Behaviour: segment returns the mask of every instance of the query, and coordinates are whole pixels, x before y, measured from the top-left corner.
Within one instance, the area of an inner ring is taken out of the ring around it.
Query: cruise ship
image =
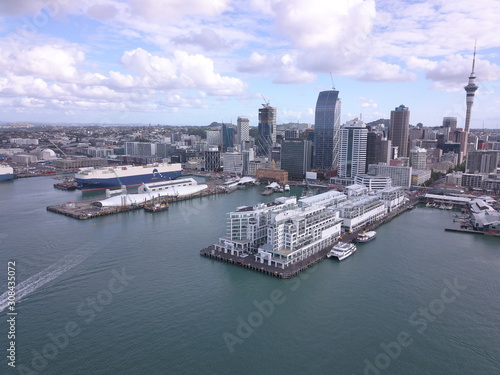
[[[0,182],[3,181],[14,179],[13,168],[6,164],[0,164]]]
[[[79,172],[75,174],[75,180],[80,188],[84,190],[97,190],[113,188],[118,188],[124,185],[128,187],[137,186],[148,183],[159,182],[174,179],[181,176],[182,170],[181,163],[173,164],[160,163],[141,166],[126,165],[113,167],[101,167],[81,168]]]
[[[333,257],[335,257],[340,261],[352,255],[357,250],[356,246],[352,243],[338,242],[336,245],[335,244],[327,255],[328,258]]]

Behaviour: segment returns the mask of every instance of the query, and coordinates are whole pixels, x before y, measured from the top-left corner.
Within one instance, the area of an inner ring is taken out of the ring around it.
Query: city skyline
[[[342,100],[342,124],[359,116],[366,122],[389,117],[391,110],[402,102],[412,109],[412,124],[422,123],[426,126],[439,126],[444,117],[457,117],[457,128],[465,127],[466,106],[463,91],[470,74],[475,40],[477,44],[475,67],[477,89],[470,128],[498,128],[500,121],[500,94],[496,90],[500,82],[500,38],[497,34],[495,15],[500,12],[500,3],[490,0],[479,0],[472,8],[466,0],[449,3],[439,0],[418,3],[395,0],[344,0],[329,4],[316,0],[269,1],[255,0],[248,2],[221,0],[210,2],[191,0],[181,5],[170,2],[105,0],[101,1],[34,0],[1,3],[0,55],[0,112],[3,121],[16,121],[66,123],[207,125],[214,121],[235,122],[238,116],[248,117],[250,126],[258,126],[258,109],[264,101],[277,108],[277,124],[293,122],[314,123],[314,108],[319,92],[336,88]]]

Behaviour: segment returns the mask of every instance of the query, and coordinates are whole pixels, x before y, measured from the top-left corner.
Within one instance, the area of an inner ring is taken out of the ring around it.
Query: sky
[[[500,35],[498,28],[500,1],[496,0],[333,0],[4,0],[0,0],[0,121],[119,124],[207,125],[213,122],[236,122],[238,116],[248,116],[251,127],[258,124],[258,109],[266,102],[277,109],[277,123],[301,122],[314,124],[314,110],[319,91],[336,88],[342,101],[342,122],[361,116],[365,122],[390,117],[390,111],[402,104],[410,108],[410,123],[439,126],[445,116],[457,117],[459,127],[465,123],[465,86],[471,73],[474,47],[477,42],[475,69],[477,90],[471,120],[471,128],[498,128],[500,124]]]

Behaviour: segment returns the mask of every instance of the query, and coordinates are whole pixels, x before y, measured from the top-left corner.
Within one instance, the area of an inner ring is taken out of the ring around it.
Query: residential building
[[[388,187],[377,192],[377,195],[384,204],[389,212],[393,211],[401,206],[405,203],[405,195],[403,187]]]
[[[338,177],[354,177],[359,174],[365,172],[366,166],[367,132],[368,134],[365,123],[357,118],[347,122],[340,130],[340,138],[338,172]]]
[[[339,211],[339,215],[342,220],[342,226],[345,231],[352,231],[363,227],[368,223],[381,219],[387,214],[388,209],[378,196],[367,196],[356,201],[347,204],[341,207]]]
[[[246,117],[239,116],[237,120],[237,136],[238,144],[240,145],[244,142],[250,141],[249,130],[249,119]]]
[[[409,165],[415,169],[423,170],[427,168],[427,149],[418,147],[414,147],[410,150]]]
[[[496,151],[488,151],[483,150],[479,151],[475,151],[467,153],[466,166],[466,172],[471,173],[495,173],[497,169],[499,164],[500,158],[499,159],[500,152]]]

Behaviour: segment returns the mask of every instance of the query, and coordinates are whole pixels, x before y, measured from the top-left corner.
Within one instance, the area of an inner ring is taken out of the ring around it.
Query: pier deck
[[[255,261],[253,255],[249,255],[245,257],[238,256],[223,252],[215,251],[215,246],[213,245],[200,250],[200,255],[217,260],[240,266],[246,268],[269,275],[285,279],[293,277],[322,260],[325,259],[327,254],[331,248],[331,246],[326,247],[306,259],[293,264],[283,269],[263,263]],[[403,206],[399,209],[390,212],[386,217],[352,233],[344,233],[341,238],[341,242],[351,242],[357,237],[358,233],[364,230],[372,230],[406,211],[414,208],[416,201]]]
[[[126,212],[144,208],[145,203],[141,203],[136,205],[132,205],[112,207],[97,207],[92,204],[102,199],[94,199],[94,200],[75,202],[70,202],[63,204],[47,206],[47,211],[56,213],[71,217],[76,219],[83,220],[114,214]],[[159,203],[164,203],[169,204],[173,202],[186,200],[209,195],[225,193],[223,190],[215,189],[207,190],[187,196],[177,197],[163,197]],[[158,201],[156,197],[154,201]],[[149,200],[146,204],[150,204]]]

